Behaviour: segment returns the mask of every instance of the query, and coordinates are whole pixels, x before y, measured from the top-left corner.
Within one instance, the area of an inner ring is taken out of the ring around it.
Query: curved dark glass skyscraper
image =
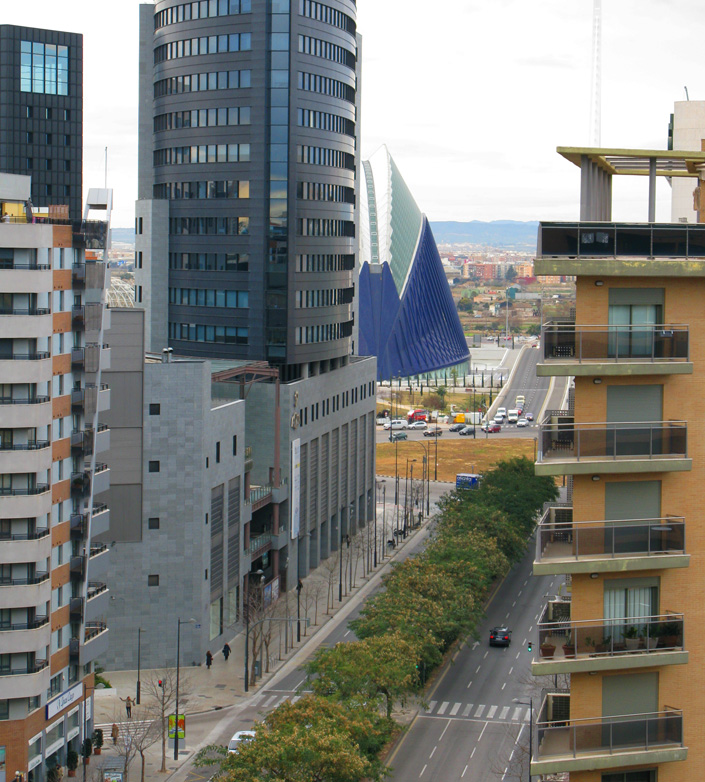
[[[178,353],[216,358],[265,359],[281,365],[284,380],[336,368],[351,353],[353,276],[355,264],[355,202],[357,59],[355,4],[352,0],[204,0],[193,2],[158,1],[141,7],[139,201],[137,207],[136,301],[149,309],[147,345],[156,351],[168,344]]]
[[[386,147],[382,147],[363,166],[366,194],[361,200],[360,241],[361,268],[359,282],[359,353],[377,356],[377,380],[417,375],[451,366],[467,360],[469,356],[467,344],[436,245],[427,219],[420,211]]]

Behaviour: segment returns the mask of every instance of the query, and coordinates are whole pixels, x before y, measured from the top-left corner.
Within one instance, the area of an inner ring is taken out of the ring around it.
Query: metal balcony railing
[[[0,451],[29,451],[42,450],[47,448],[51,445],[49,441],[33,441],[33,442],[17,444],[13,443],[6,443],[0,442]]]
[[[573,323],[550,322],[543,325],[542,340],[544,360],[549,361],[605,362],[636,361],[650,362],[663,361],[687,361],[689,357],[689,330],[687,325],[577,325]]]
[[[607,558],[685,554],[685,521],[683,517],[670,517],[651,519],[637,519],[600,522],[596,521],[574,522],[572,518],[572,508],[548,508],[538,525],[536,539],[536,562],[572,559],[577,561],[582,557],[593,559],[602,557]]]
[[[90,556],[91,558],[99,555],[103,553],[108,550],[108,544],[100,544],[102,545],[91,546],[90,551]]]
[[[107,630],[107,622],[97,622],[90,622],[86,623],[85,628],[85,641],[87,642],[106,630]]]
[[[89,582],[87,591],[87,595],[88,601],[109,589],[106,584],[101,582]]]
[[[50,397],[46,396],[36,396],[31,398],[24,398],[0,397],[0,405],[24,405],[43,404],[50,401]]]
[[[34,585],[42,583],[48,579],[50,574],[47,572],[36,572],[34,575],[22,578],[0,577],[0,586],[25,586]]]
[[[0,667],[0,677],[5,676],[28,675],[37,673],[45,669],[48,665],[48,660],[35,660],[34,664],[19,668],[11,668]]]
[[[0,632],[6,631],[25,630],[31,630],[40,628],[48,624],[49,618],[46,616],[36,616],[34,619],[27,622],[14,623],[6,622],[0,622]]]
[[[33,307],[34,308],[0,308],[0,315],[18,315],[31,316],[46,315],[50,314],[50,309]]]
[[[566,756],[576,758],[584,754],[613,754],[683,746],[683,728],[682,711],[674,709],[669,709],[659,712],[576,720],[548,718],[551,712],[556,710],[558,698],[570,700],[570,695],[554,695],[548,694],[543,704],[535,729],[537,739],[535,761],[547,760]]]
[[[23,541],[38,540],[46,537],[49,533],[49,528],[41,528],[37,527],[33,531],[24,533],[15,533],[0,531],[0,541]]]
[[[32,496],[42,494],[49,491],[49,484],[37,484],[36,486],[24,488],[8,488],[0,487],[0,496]]]
[[[35,351],[28,353],[14,353],[10,355],[0,355],[0,360],[27,361],[35,361],[49,359],[50,357],[50,353],[46,351]]]
[[[537,459],[539,463],[554,460],[576,459],[624,459],[687,458],[687,424],[683,421],[598,423],[561,423],[545,421],[539,427],[539,446]]]
[[[539,224],[537,257],[614,258],[622,257],[671,258],[705,258],[705,228],[702,224],[618,223],[604,223],[591,222],[556,223],[548,222]]]
[[[581,621],[566,619],[551,622],[554,604],[547,603],[538,625],[539,645],[535,659],[540,661],[622,656],[632,654],[644,654],[667,651],[684,651],[684,618],[682,614],[670,613],[662,615]]]

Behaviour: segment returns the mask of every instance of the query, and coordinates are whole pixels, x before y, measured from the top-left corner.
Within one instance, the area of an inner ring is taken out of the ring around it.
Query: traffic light
[[[163,680],[158,680],[158,686],[161,688],[163,688]]]
[[[530,640],[527,645],[527,649],[531,654],[532,650],[532,643]]]

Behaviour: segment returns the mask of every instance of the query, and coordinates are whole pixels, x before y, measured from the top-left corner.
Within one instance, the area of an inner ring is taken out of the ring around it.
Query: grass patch
[[[491,434],[487,440],[484,436],[476,439],[458,438],[445,441],[441,438],[438,442],[438,481],[454,482],[457,473],[472,472],[484,473],[493,468],[501,461],[523,456],[532,460],[534,455],[534,440],[530,438],[511,438],[493,439]],[[378,443],[376,453],[376,471],[378,475],[395,475],[395,449],[398,448],[398,464],[399,474],[404,476],[407,458],[413,458],[418,461],[414,466],[414,477],[421,477],[422,450],[415,442],[406,440],[395,443]],[[435,452],[435,443],[429,438],[429,442],[423,444],[430,448],[431,480],[434,476],[433,467]]]

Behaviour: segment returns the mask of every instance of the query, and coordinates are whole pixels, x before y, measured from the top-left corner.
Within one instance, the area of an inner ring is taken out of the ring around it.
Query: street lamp
[[[301,580],[299,577],[296,589],[297,595],[297,643],[301,642],[300,641],[300,595],[303,585]]]
[[[83,782],[86,782],[86,761],[90,752],[89,753],[87,730],[87,696],[88,692],[95,692],[95,687],[88,687],[84,682],[83,720],[83,778]]]
[[[342,561],[343,555],[343,518],[344,506],[341,506],[340,511],[340,533],[339,556],[339,602],[342,602],[343,578],[343,565]]]
[[[141,670],[141,628],[142,627],[138,628],[138,632],[137,669],[136,697],[135,701],[136,705],[140,705],[141,686],[140,676]]]
[[[374,567],[376,568],[378,564],[378,558],[377,553],[378,549],[377,532],[377,503],[378,496],[377,492],[381,488],[386,490],[386,486],[383,485],[387,482],[383,479],[376,482],[375,512],[374,517]],[[383,507],[383,539],[384,537],[384,505]]]
[[[248,602],[245,608],[245,619],[246,637],[244,661],[244,670],[245,674],[244,683],[244,691],[249,692],[249,673],[248,669],[249,665],[249,635],[250,611],[252,602],[249,598],[249,581],[248,583]],[[248,573],[248,577],[255,575],[259,576],[260,584],[262,584],[265,578],[264,573],[260,568],[258,571]]]
[[[530,707],[530,721],[529,744],[529,782],[531,782],[532,777],[531,770],[531,760],[533,753],[533,699],[531,696],[528,703],[524,700],[514,698],[513,702],[518,704],[527,705]]]
[[[195,623],[196,620],[192,618],[183,622],[179,617],[177,623],[177,637],[176,682],[175,702],[174,743],[174,760],[178,760],[179,734],[178,718],[179,712],[179,692],[180,670],[180,628],[181,624],[191,623]]]

